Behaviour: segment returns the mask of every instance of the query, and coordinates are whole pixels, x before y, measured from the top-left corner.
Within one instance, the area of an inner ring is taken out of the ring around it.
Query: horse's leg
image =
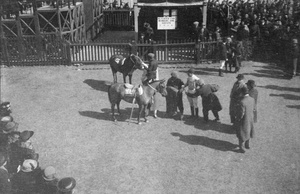
[[[114,103],[111,103],[111,108],[112,116],[112,120],[116,122],[118,120],[116,120],[114,111],[115,105]]]
[[[119,115],[121,115],[120,108],[120,102],[117,103],[117,108]]]
[[[117,83],[117,72],[113,72],[113,75],[114,83]]]
[[[132,84],[132,74],[127,75],[129,76],[129,83]]]
[[[140,122],[140,117],[144,107],[143,105],[139,105],[138,118],[138,124],[142,124]]]
[[[126,82],[126,76],[128,76],[123,73],[123,80],[125,84]]]
[[[149,110],[148,105],[145,105],[144,108],[144,116],[145,122],[149,122],[147,118],[147,117],[149,114],[150,108]]]

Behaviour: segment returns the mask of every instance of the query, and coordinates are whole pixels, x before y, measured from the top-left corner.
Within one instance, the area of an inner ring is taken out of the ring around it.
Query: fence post
[[[196,59],[196,64],[199,65],[200,63],[201,56],[200,55],[200,44],[201,44],[199,39],[196,39],[195,46],[195,53],[196,51],[195,55]]]
[[[66,62],[67,64],[65,65],[72,65],[71,56],[71,47],[69,42],[65,41],[66,49]]]

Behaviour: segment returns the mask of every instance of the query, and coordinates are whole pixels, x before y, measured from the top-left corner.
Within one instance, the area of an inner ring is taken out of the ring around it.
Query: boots
[[[222,77],[224,76],[222,70],[223,69],[219,69],[219,76]]]
[[[191,111],[191,116],[188,118],[194,118],[195,114],[194,113],[194,107],[192,106],[190,107]]]
[[[199,108],[195,108],[195,110],[196,116],[195,114],[196,118],[199,118]]]

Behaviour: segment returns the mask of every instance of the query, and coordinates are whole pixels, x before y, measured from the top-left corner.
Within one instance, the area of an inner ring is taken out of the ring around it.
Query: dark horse
[[[131,55],[126,58],[125,58],[121,55],[113,55],[109,60],[110,66],[113,74],[114,82],[115,83],[117,83],[117,72],[121,72],[123,74],[123,78],[125,84],[126,82],[126,76],[129,76],[129,82],[131,85],[132,81],[132,75],[135,70],[138,69],[142,70],[146,64],[137,56],[132,54]]]
[[[157,80],[146,85],[142,85],[142,94],[135,93],[134,95],[129,96],[129,97],[125,95],[125,84],[121,83],[115,83],[110,86],[109,85],[108,92],[109,100],[111,104],[112,118],[115,122],[116,120],[114,110],[116,104],[117,106],[118,112],[120,115],[120,108],[119,106],[122,99],[127,102],[132,103],[135,96],[135,103],[139,104],[138,124],[140,124],[140,117],[143,110],[144,110],[144,116],[145,122],[148,122],[147,117],[149,113],[149,110],[152,98],[156,92],[162,93],[160,94],[165,97],[167,94],[166,86],[164,82],[166,81],[164,80]]]

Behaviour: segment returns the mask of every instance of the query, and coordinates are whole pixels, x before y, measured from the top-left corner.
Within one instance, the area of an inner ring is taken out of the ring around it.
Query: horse
[[[142,124],[140,122],[140,117],[143,110],[144,110],[144,116],[145,122],[148,122],[147,118],[151,104],[152,97],[158,92],[164,97],[167,96],[167,92],[165,82],[165,80],[156,80],[151,83],[147,83],[146,85],[141,85],[142,90],[141,94],[136,91],[130,96],[126,95],[125,93],[126,87],[125,89],[126,84],[122,83],[114,83],[108,87],[108,94],[109,100],[111,104],[112,119],[113,121],[117,121],[115,117],[115,110],[114,112],[115,105],[117,105],[118,113],[121,114],[120,111],[120,101],[123,100],[130,103],[137,103],[139,107],[138,122],[138,124]],[[135,88],[134,86],[135,90],[138,90]]]
[[[129,82],[131,85],[132,81],[132,75],[135,70],[138,69],[142,70],[148,64],[146,64],[137,56],[133,54],[131,54],[131,55],[125,58],[121,55],[114,55],[110,57],[109,61],[110,65],[113,75],[114,83],[117,83],[117,72],[121,72],[123,74],[123,78],[125,84],[126,82],[126,77],[129,76]]]

